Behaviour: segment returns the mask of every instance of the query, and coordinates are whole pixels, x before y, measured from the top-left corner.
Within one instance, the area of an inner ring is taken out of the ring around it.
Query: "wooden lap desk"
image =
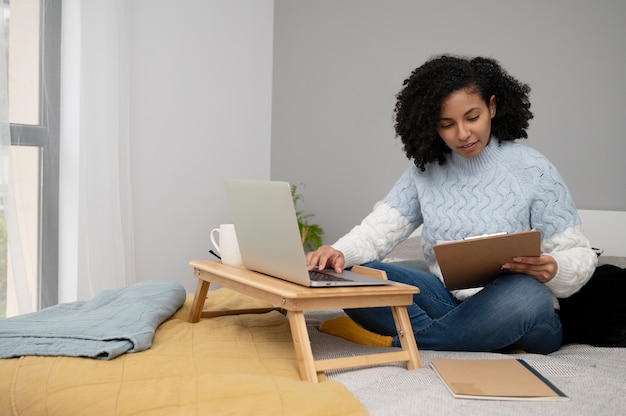
[[[225,265],[218,261],[204,260],[196,260],[189,263],[194,269],[194,274],[198,281],[188,321],[194,323],[203,318],[244,313],[262,313],[277,309],[286,311],[292,336],[301,378],[306,381],[318,382],[317,373],[332,369],[338,369],[374,365],[393,362],[407,362],[407,369],[421,368],[421,363],[416,343],[406,307],[413,302],[413,295],[419,292],[418,287],[397,283],[391,285],[371,286],[311,288],[305,287],[242,268]],[[369,307],[384,307],[391,307],[401,343],[402,350],[349,357],[314,360],[303,311]],[[252,297],[270,302],[275,308],[252,309],[208,312],[203,310],[210,283],[214,283],[218,285]],[[360,267],[355,267],[353,271],[378,277],[387,278],[382,271]]]

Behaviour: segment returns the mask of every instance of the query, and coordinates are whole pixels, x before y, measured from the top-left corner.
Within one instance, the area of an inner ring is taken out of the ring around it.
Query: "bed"
[[[202,320],[194,325],[186,322],[193,295],[187,295],[181,308],[157,327],[149,349],[139,352],[129,352],[109,360],[61,356],[25,356],[0,360],[0,415],[193,415],[197,414],[278,415],[507,415],[522,415],[536,413],[544,415],[622,415],[626,406],[626,348],[602,348],[576,344],[563,346],[558,352],[545,356],[532,354],[508,355],[488,353],[440,352],[420,350],[423,368],[408,371],[401,363],[327,372],[318,383],[301,382],[287,319],[278,311],[253,315],[234,315]],[[472,359],[477,358],[523,358],[571,398],[566,402],[516,402],[454,399],[428,364],[435,357]],[[373,347],[362,346],[319,332],[318,327],[324,320],[343,314],[340,310],[306,312],[307,324],[314,354],[317,359],[332,358],[381,351]],[[604,250],[599,262],[626,266],[626,247],[623,236],[613,231],[597,234],[589,233],[592,244]],[[269,305],[225,289],[209,291],[205,309],[217,310],[264,307]],[[592,223],[595,229],[626,230],[626,213],[581,212],[584,227]],[[385,261],[403,262],[409,267],[422,267],[419,256],[419,233],[394,250]]]
[[[194,324],[186,322],[193,298],[190,293],[179,310],[157,328],[150,348],[142,352],[126,353],[109,360],[61,356],[27,356],[0,360],[0,415],[56,415],[60,416],[83,415],[191,415],[202,414],[225,415],[229,414],[280,415],[363,415],[367,412],[354,396],[339,382],[326,380],[320,383],[303,382],[300,378],[288,323],[285,316],[277,311],[263,314],[235,315],[203,320]],[[209,292],[207,302],[213,310],[226,310],[241,307],[266,307],[266,304],[225,289]]]

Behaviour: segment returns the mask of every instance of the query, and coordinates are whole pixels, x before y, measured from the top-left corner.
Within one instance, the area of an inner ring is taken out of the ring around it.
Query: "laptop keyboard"
[[[345,278],[338,276],[332,275],[317,271],[309,271],[309,274],[312,281],[324,282],[325,281],[351,281],[353,280]]]

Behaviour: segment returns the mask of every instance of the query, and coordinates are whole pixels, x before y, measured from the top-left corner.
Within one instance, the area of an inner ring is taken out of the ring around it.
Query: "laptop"
[[[509,233],[501,233],[465,238],[467,239],[448,242],[442,242],[434,245],[433,249],[440,267],[445,286],[449,290],[482,287],[502,273],[501,266],[506,263],[511,262],[514,257],[532,257],[541,255],[541,233],[537,229],[523,232]]]
[[[363,275],[344,270],[341,274],[330,270],[317,270],[309,273],[299,230],[290,184],[286,182],[253,180],[225,179],[225,185],[227,196],[241,254],[243,265],[248,269],[304,286],[311,287],[361,286],[370,285],[381,285],[394,284],[391,281]]]

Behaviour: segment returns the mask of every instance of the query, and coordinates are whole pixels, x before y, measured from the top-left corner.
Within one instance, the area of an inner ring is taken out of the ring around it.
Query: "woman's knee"
[[[520,274],[504,275],[492,282],[493,288],[500,292],[496,295],[495,299],[500,299],[506,303],[506,307],[510,313],[519,316],[527,315],[530,319],[535,320],[543,314],[550,316],[554,315],[554,305],[552,296],[547,288],[541,283],[535,279],[527,275]]]

